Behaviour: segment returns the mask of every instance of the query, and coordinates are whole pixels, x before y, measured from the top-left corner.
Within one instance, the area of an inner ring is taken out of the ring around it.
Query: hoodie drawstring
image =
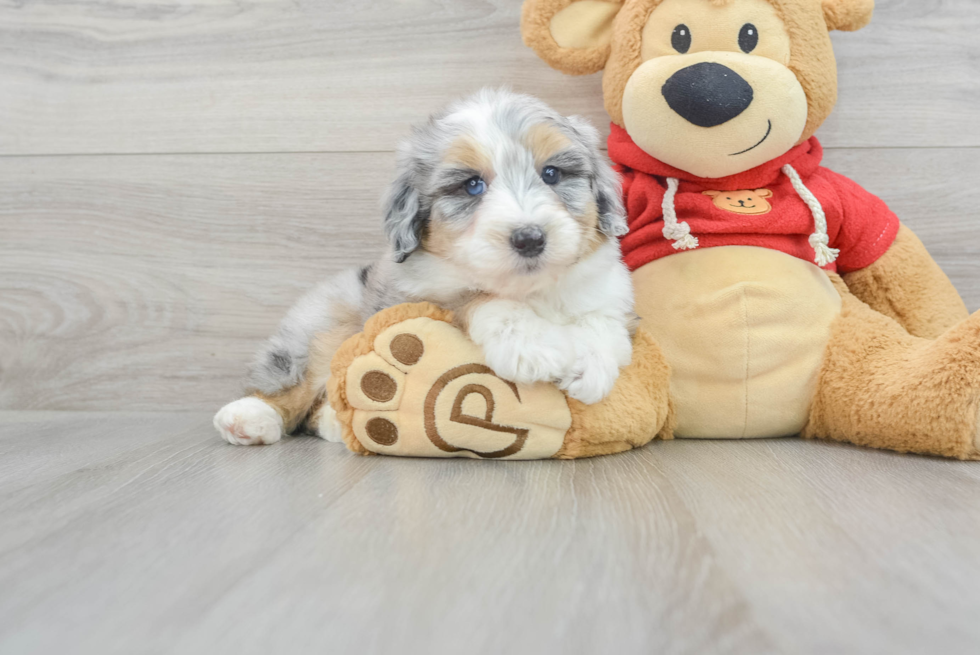
[[[815,260],[820,268],[836,261],[840,251],[829,247],[829,241],[828,230],[825,213],[816,197],[804,184],[798,173],[789,163],[782,167],[782,171],[790,180],[794,189],[809,208],[813,216],[816,230],[808,239],[815,252]]]
[[[662,206],[664,224],[663,233],[666,239],[672,240],[674,249],[683,250],[696,249],[699,244],[698,239],[691,235],[691,229],[687,222],[678,222],[676,213],[675,198],[679,185],[679,180],[675,178],[667,178],[667,189],[665,193]]]
[[[818,266],[823,267],[837,260],[840,250],[829,247],[829,238],[825,212],[816,197],[805,185],[797,172],[790,164],[785,164],[781,170],[789,179],[794,189],[810,210],[815,224],[815,231],[809,238],[809,242],[815,253],[814,260]],[[679,179],[668,177],[666,190],[663,201],[664,237],[674,242],[673,247],[679,250],[696,249],[699,244],[698,239],[692,235],[688,222],[678,222],[676,213],[675,198],[679,185]]]

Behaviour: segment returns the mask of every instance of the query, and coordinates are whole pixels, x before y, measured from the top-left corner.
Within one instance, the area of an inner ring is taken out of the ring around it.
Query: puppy
[[[598,132],[582,118],[561,116],[535,98],[503,91],[484,90],[453,105],[416,129],[398,151],[398,175],[385,203],[384,229],[390,245],[387,254],[371,266],[346,272],[314,289],[296,304],[255,359],[247,382],[253,394],[221,408],[213,422],[226,441],[243,445],[272,443],[303,424],[323,438],[340,441],[340,427],[324,397],[331,356],[344,340],[360,331],[368,318],[380,310],[404,302],[428,301],[454,311],[459,326],[483,349],[487,363],[500,377],[519,383],[554,382],[572,397],[589,404],[603,400],[631,358],[631,325],[634,318],[631,280],[621,257],[617,237],[627,232],[619,179],[600,152]]]

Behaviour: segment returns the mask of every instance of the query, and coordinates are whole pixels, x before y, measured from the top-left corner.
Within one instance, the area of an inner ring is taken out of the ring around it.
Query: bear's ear
[[[722,192],[715,190],[707,190],[702,192],[702,194],[713,198],[718,196]]]
[[[769,198],[773,195],[771,190],[763,188],[764,189],[757,189],[755,192],[758,197],[763,198]]]
[[[521,31],[525,44],[530,47],[549,65],[567,74],[579,75],[595,73],[603,69],[609,56],[613,21],[623,5],[620,0],[525,0],[522,13]]]
[[[874,0],[822,0],[822,4],[825,21],[829,30],[856,31],[866,26],[871,20],[874,8]]]

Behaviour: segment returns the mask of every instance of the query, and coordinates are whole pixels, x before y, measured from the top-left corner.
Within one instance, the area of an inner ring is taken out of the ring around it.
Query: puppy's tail
[[[354,335],[362,327],[361,309],[370,267],[361,269],[349,269],[322,283],[304,295],[290,310],[280,324],[276,333],[260,348],[250,366],[246,381],[246,390],[271,395],[298,384],[303,379],[307,366],[311,341],[315,334],[343,329]]]

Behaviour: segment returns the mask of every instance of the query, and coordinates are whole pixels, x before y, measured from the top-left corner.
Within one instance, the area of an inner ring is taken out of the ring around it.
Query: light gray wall
[[[450,99],[489,83],[538,94],[565,113],[582,113],[605,126],[598,76],[568,79],[539,62],[520,42],[518,0],[321,2],[196,4],[162,8],[93,1],[71,4],[44,1],[0,6],[0,409],[212,409],[236,394],[244,363],[298,294],[325,275],[374,256],[380,245],[377,199],[390,177],[394,144],[407,128]],[[980,36],[980,5],[974,0],[879,0],[874,24],[860,33],[833,35],[841,66],[839,109],[818,133],[827,149],[827,164],[878,194],[920,235],[974,310],[980,303]]]

